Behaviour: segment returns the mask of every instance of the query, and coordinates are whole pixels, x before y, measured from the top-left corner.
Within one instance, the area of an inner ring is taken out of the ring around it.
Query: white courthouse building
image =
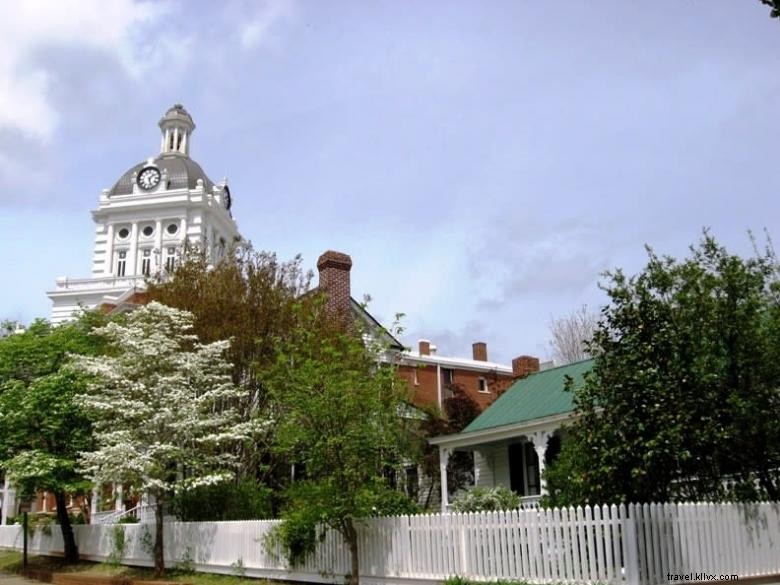
[[[91,276],[86,278],[61,277],[56,280],[55,288],[47,293],[53,304],[51,321],[56,324],[69,319],[77,312],[105,305],[116,307],[132,302],[136,294],[145,290],[145,278],[172,269],[186,243],[206,250],[216,258],[240,235],[231,214],[231,196],[226,180],[214,183],[190,156],[191,137],[196,125],[182,105],[177,104],[168,110],[159,122],[161,137],[159,154],[133,166],[122,175],[112,188],[103,190],[92,216],[96,225]]]

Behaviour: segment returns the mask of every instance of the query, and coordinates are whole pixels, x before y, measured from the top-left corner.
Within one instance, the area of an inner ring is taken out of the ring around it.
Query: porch
[[[547,493],[543,477],[545,468],[558,456],[563,434],[562,423],[569,419],[568,415],[519,426],[513,425],[484,432],[465,433],[435,438],[430,442],[439,446],[440,462],[441,508],[444,513],[448,510],[451,497],[447,470],[452,454],[456,452],[472,452],[474,457],[474,486],[488,488],[502,486],[510,489],[522,498],[522,507],[537,507],[539,500]]]

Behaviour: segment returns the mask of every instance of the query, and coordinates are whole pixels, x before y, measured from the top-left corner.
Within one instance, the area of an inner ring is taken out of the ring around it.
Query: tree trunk
[[[163,521],[164,514],[162,497],[155,495],[155,530],[154,555],[154,561],[155,577],[159,578],[163,577],[165,569],[164,560],[163,535],[163,530],[164,526]]]
[[[66,563],[74,563],[78,562],[79,558],[78,548],[76,544],[72,525],[68,514],[67,505],[67,498],[65,492],[61,491],[54,491],[57,510],[57,516],[63,537],[64,547],[64,555]]]
[[[359,585],[359,566],[357,530],[356,529],[351,518],[347,518],[345,521],[344,537],[347,542],[350,551],[351,567],[351,572],[347,581],[348,585]]]

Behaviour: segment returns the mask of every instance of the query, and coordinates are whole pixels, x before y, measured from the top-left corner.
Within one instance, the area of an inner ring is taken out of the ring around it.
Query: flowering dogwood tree
[[[108,355],[99,357],[77,356],[73,357],[73,368],[95,377],[90,390],[82,399],[83,406],[94,419],[95,436],[98,447],[95,451],[82,454],[82,464],[87,475],[97,483],[118,482],[130,484],[136,491],[152,495],[156,504],[154,557],[155,571],[158,576],[164,571],[163,548],[163,517],[166,504],[175,493],[223,481],[232,477],[236,461],[234,447],[252,435],[252,424],[241,422],[235,407],[240,397],[240,390],[230,379],[231,365],[224,357],[229,341],[202,344],[192,332],[193,318],[190,313],[153,302],[131,313],[125,326],[113,322],[94,331],[108,343]]]

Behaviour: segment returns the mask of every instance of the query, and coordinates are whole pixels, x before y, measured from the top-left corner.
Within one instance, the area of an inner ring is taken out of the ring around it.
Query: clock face
[[[226,209],[230,210],[231,209],[232,201],[231,197],[230,192],[227,186],[225,186],[224,189],[224,202]]]
[[[145,190],[150,190],[159,184],[161,176],[158,168],[154,167],[146,167],[140,171],[137,178],[137,182],[140,187]]]

